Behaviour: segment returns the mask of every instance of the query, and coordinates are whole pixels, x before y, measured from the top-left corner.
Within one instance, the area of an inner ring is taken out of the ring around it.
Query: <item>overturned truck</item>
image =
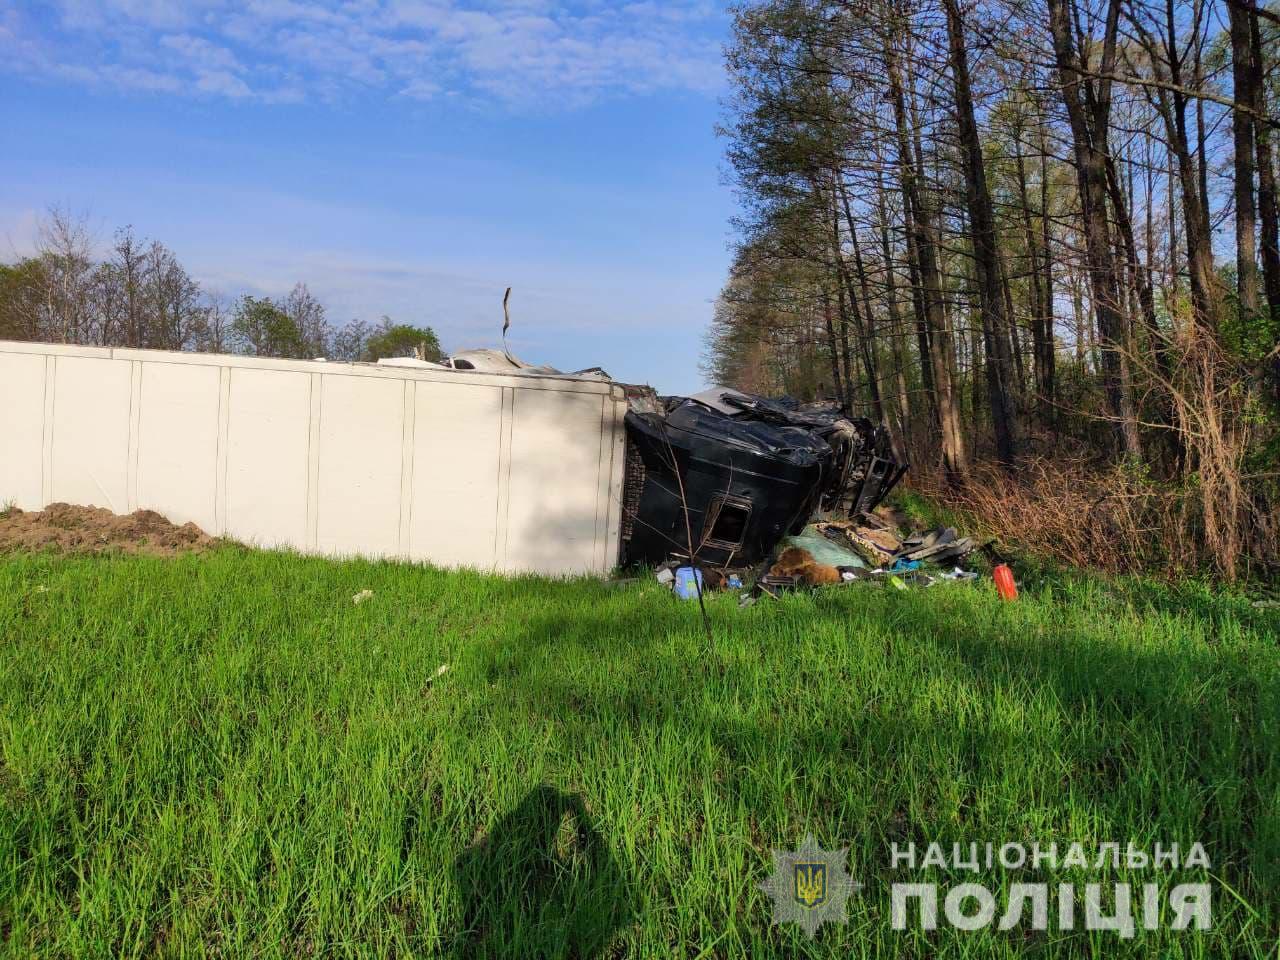
[[[770,399],[718,387],[690,397],[661,397],[646,388],[628,388],[627,443],[622,520],[622,560],[625,565],[658,563],[671,556],[690,555],[710,565],[751,565],[765,558],[783,536],[798,533],[818,510],[856,515],[873,509],[902,477],[908,466],[894,458],[885,431],[865,418],[854,418],[833,402],[802,404],[790,398]]]
[[[522,362],[503,350],[467,350],[438,363],[416,358],[347,363],[0,341],[0,502],[34,512],[54,503],[102,507],[122,515],[142,508],[246,544],[334,556],[388,557],[511,573],[606,575],[620,564],[653,564],[691,551],[706,564],[752,564],[819,509],[859,512],[871,509],[903,473],[878,429],[830,405],[764,399],[721,388],[690,397],[659,397],[649,388],[619,384],[598,368],[567,373]]]
[[[873,510],[902,478],[909,466],[895,458],[886,431],[866,418],[853,417],[835,401],[802,403],[790,397],[768,398],[718,386],[690,396],[659,396],[650,386],[622,385],[627,400],[620,564],[626,566],[658,564],[673,556],[693,557],[712,566],[751,565],[765,559],[782,538],[799,532],[819,510],[853,517]],[[469,350],[442,361],[452,369],[573,377],[613,382],[607,373],[598,367],[566,374],[551,367],[530,365],[501,350]]]

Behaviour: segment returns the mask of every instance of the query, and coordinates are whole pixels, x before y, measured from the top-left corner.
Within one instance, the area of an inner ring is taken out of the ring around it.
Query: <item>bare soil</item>
[[[163,556],[203,552],[221,543],[191,522],[178,526],[154,511],[140,510],[127,515],[117,515],[104,508],[77,506],[64,503],[53,503],[40,512],[29,512],[14,508],[0,512],[0,551],[36,551],[49,549],[61,552],[98,554],[114,552]]]

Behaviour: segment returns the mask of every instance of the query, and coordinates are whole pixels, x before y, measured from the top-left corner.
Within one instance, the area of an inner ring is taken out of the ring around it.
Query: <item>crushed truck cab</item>
[[[789,398],[771,399],[718,387],[690,397],[659,397],[646,388],[632,387],[628,391],[627,444],[621,536],[624,565],[657,564],[673,554],[689,554],[710,565],[749,564],[761,561],[784,536],[799,532],[818,510],[860,513],[874,509],[908,469],[892,457],[885,432],[864,418],[851,418],[834,403],[802,404]]]

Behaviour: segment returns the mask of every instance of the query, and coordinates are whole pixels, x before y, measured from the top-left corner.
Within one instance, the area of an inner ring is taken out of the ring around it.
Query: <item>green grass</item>
[[[891,505],[905,515],[908,529],[924,529],[939,526],[954,526],[961,530],[969,529],[973,523],[973,518],[935,500],[925,496],[908,486],[902,485],[895,489],[889,501]]]
[[[709,603],[716,641],[709,651],[696,612],[647,580],[631,585],[498,579],[388,563],[336,562],[230,548],[184,559],[0,557],[0,948],[7,956],[905,956],[1275,956],[1280,866],[1280,663],[1276,614],[1203,589],[1063,579],[1027,584],[1018,603],[1001,604],[989,586],[946,585],[907,593],[857,585],[739,609],[730,595]],[[891,872],[888,843],[962,842],[1203,843],[1212,860],[1212,931],[1140,930],[1133,940],[1079,930],[892,931],[889,921],[889,883],[1074,881],[1193,882],[1204,874],[1146,870],[1084,876],[1077,871]],[[825,926],[811,944],[795,926],[773,927],[763,893],[772,847],[795,847],[808,831],[827,847],[848,846],[852,876],[866,885],[844,927]]]

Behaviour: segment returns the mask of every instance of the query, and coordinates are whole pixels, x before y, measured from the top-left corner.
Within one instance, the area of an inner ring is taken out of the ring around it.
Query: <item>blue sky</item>
[[[701,3],[403,0],[221,2],[217,0],[67,0],[0,9],[0,68],[8,146],[0,157],[0,257],[28,251],[39,215],[52,204],[87,216],[101,243],[123,224],[169,245],[208,290],[280,294],[305,281],[337,324],[353,317],[431,324],[448,349],[497,344],[503,287],[512,285],[512,348],[527,359],[568,369],[601,364],[617,377],[680,393],[698,388],[702,333],[726,271],[732,196],[721,180],[721,145],[713,131],[725,90],[720,54],[728,23],[722,7]]]

